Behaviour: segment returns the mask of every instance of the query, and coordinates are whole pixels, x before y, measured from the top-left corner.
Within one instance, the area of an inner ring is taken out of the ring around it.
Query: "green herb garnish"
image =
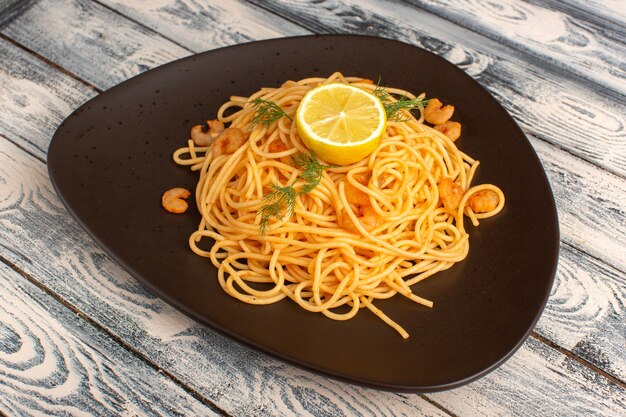
[[[286,215],[291,215],[294,211],[295,207],[296,197],[307,194],[319,185],[322,177],[322,171],[326,168],[333,168],[336,166],[329,166],[320,164],[313,152],[307,154],[299,153],[292,156],[292,160],[297,167],[303,170],[292,184],[282,187],[277,184],[272,184],[272,191],[262,199],[267,203],[259,210],[258,215],[261,217],[259,225],[260,235],[264,236],[271,219],[281,220]],[[295,185],[300,179],[303,183],[297,192],[295,188]]]
[[[416,108],[423,108],[427,105],[429,100],[421,98],[410,99],[404,95],[397,98],[388,93],[384,88],[380,86],[380,79],[372,93],[378,97],[382,102],[386,112],[388,120],[400,122],[411,120],[408,118],[401,119],[402,114],[401,111],[404,110],[410,111]]]
[[[283,210],[285,209],[287,214],[291,215],[295,208],[295,202],[297,195],[295,188],[291,185],[283,187],[273,183],[271,192],[262,199],[267,203],[258,211],[261,218],[259,225],[260,235],[264,236],[271,218],[275,218],[277,221],[283,218],[284,214]]]
[[[287,117],[289,120],[293,119],[288,115],[274,102],[262,99],[263,98],[257,98],[251,102],[256,108],[256,112],[252,122],[253,125],[260,124],[265,126],[269,126],[276,121],[282,117]]]

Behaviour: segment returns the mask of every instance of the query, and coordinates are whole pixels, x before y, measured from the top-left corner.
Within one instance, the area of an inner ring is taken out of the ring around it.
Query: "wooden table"
[[[463,416],[626,415],[626,3],[622,0],[475,1],[421,0],[236,1],[0,0],[0,410],[9,415],[225,415],[248,416],[287,415],[410,415]],[[476,382],[451,391],[425,395],[383,392],[343,383],[289,365],[233,341],[189,319],[137,283],[102,251],[70,216],[51,187],[46,168],[46,152],[55,127],[80,104],[133,75],[184,56],[242,42],[314,33],[359,33],[396,39],[428,49],[467,71],[504,105],[524,130],[540,158],[554,190],[560,218],[561,250],[557,276],[545,313],[523,347],[500,368]]]

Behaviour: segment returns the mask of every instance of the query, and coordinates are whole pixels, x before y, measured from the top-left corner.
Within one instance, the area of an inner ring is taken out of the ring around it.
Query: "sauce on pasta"
[[[367,80],[335,73],[328,78],[309,78],[298,81],[288,81],[278,88],[263,88],[248,97],[233,97],[217,111],[217,121],[243,132],[243,139],[228,151],[216,140],[205,146],[199,146],[192,140],[173,154],[177,164],[188,166],[199,175],[195,195],[198,209],[202,217],[198,229],[190,236],[189,245],[196,254],[208,258],[217,269],[219,283],[226,293],[243,302],[259,305],[271,304],[287,298],[309,311],[322,314],[333,320],[349,320],[365,307],[406,338],[410,335],[375,305],[377,300],[403,296],[425,307],[432,307],[434,303],[414,293],[411,286],[465,259],[469,250],[468,234],[464,228],[465,216],[477,226],[479,219],[493,216],[503,208],[505,199],[501,189],[491,184],[471,185],[478,162],[458,149],[453,141],[441,131],[425,125],[422,108],[418,117],[407,116],[401,120],[389,120],[380,144],[368,157],[351,165],[326,167],[317,186],[308,193],[297,196],[292,213],[270,221],[263,234],[259,229],[259,213],[273,187],[297,183],[302,170],[290,159],[296,154],[309,152],[299,136],[293,119],[300,100],[312,88],[328,82],[348,83],[371,92],[377,87]],[[258,98],[275,103],[287,115],[266,126],[254,122],[256,107],[251,103]],[[386,87],[386,93],[414,98],[412,92]],[[495,203],[477,213],[471,207],[479,207],[487,194]],[[199,243],[206,238],[215,242],[210,249]]]

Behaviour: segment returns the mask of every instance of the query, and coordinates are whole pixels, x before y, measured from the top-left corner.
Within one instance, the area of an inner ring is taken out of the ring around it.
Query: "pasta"
[[[433,307],[433,302],[413,293],[411,286],[465,259],[469,249],[468,235],[464,226],[465,215],[477,226],[479,220],[497,214],[504,206],[504,195],[498,187],[488,184],[470,185],[479,162],[459,150],[449,137],[424,123],[422,108],[417,119],[407,114],[402,120],[389,120],[381,143],[370,156],[352,165],[325,167],[318,185],[307,193],[296,197],[293,211],[272,219],[262,234],[259,213],[273,187],[301,183],[301,169],[291,158],[308,152],[292,120],[301,99],[312,87],[331,82],[348,83],[368,91],[377,88],[369,81],[336,73],[327,78],[309,78],[298,81],[288,81],[278,88],[263,88],[248,97],[234,96],[217,111],[217,120],[244,132],[245,138],[227,151],[224,143],[198,146],[191,139],[186,146],[175,151],[174,160],[200,174],[194,197],[202,217],[197,231],[190,236],[189,243],[194,253],[209,259],[216,268],[220,286],[231,296],[249,304],[266,305],[288,298],[310,312],[320,313],[334,320],[349,320],[365,307],[407,339],[409,333],[374,305],[375,301],[389,298],[398,294],[426,307]],[[259,98],[276,103],[286,115],[266,126],[254,122],[256,107],[250,103]],[[497,196],[496,205],[485,212],[474,212],[468,203],[486,193]],[[412,93],[400,89],[386,88],[387,93],[415,99]],[[456,198],[442,185],[447,182],[460,193]],[[202,243],[207,237],[212,247]],[[447,203],[449,197],[457,203]]]

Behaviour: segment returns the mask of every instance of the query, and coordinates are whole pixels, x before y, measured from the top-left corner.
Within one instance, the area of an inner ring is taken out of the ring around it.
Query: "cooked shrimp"
[[[442,106],[441,101],[435,98],[429,100],[428,104],[424,110],[424,117],[425,121],[434,125],[439,125],[444,123],[449,120],[452,116],[454,111],[454,106],[450,105]]]
[[[278,153],[286,151],[290,149],[289,145],[288,145],[283,142],[279,140],[275,140],[269,145],[268,150],[271,153]],[[283,156],[279,158],[280,161],[285,164],[290,165],[292,161],[290,156]]]
[[[237,128],[227,128],[216,138],[213,144],[213,157],[219,156],[223,154],[228,154],[233,153],[240,147],[245,143],[245,137],[244,133],[241,129]]]
[[[277,153],[285,151],[291,148],[288,145],[283,142],[279,140],[274,140],[269,146],[268,151],[271,153]]]
[[[457,122],[451,121],[446,121],[446,122],[434,126],[434,130],[435,129],[441,132],[453,141],[455,141],[460,137],[461,133],[461,124]]]
[[[351,204],[360,205],[370,205],[370,200],[368,194],[358,189],[352,185],[348,181],[345,184],[345,193],[347,201]],[[358,174],[354,176],[358,182],[364,185],[367,181],[367,177]]]
[[[190,131],[190,136],[196,145],[201,146],[207,146],[211,144],[215,138],[219,136],[224,130],[224,124],[220,120],[214,119],[216,120],[207,120],[206,125],[197,125],[192,127]]]
[[[162,197],[162,205],[168,212],[180,214],[185,212],[188,207],[188,203],[184,200],[189,197],[191,193],[187,189],[178,187],[177,188],[173,188],[165,192]]]
[[[458,209],[459,205],[464,193],[462,187],[457,184],[450,178],[446,177],[441,180],[438,184],[438,189],[440,198],[445,208],[449,210],[454,210]]]
[[[368,204],[366,205],[355,205],[356,208],[355,213],[359,222],[360,222],[365,230],[370,231],[372,230],[381,224],[381,219],[372,206]],[[349,217],[345,215],[345,222],[343,225],[344,228],[354,233],[360,233],[356,227]]]
[[[470,196],[468,200],[468,204],[472,210],[476,213],[484,213],[489,212],[493,210],[498,206],[499,202],[499,198],[496,192],[489,190],[482,190],[477,192]]]

